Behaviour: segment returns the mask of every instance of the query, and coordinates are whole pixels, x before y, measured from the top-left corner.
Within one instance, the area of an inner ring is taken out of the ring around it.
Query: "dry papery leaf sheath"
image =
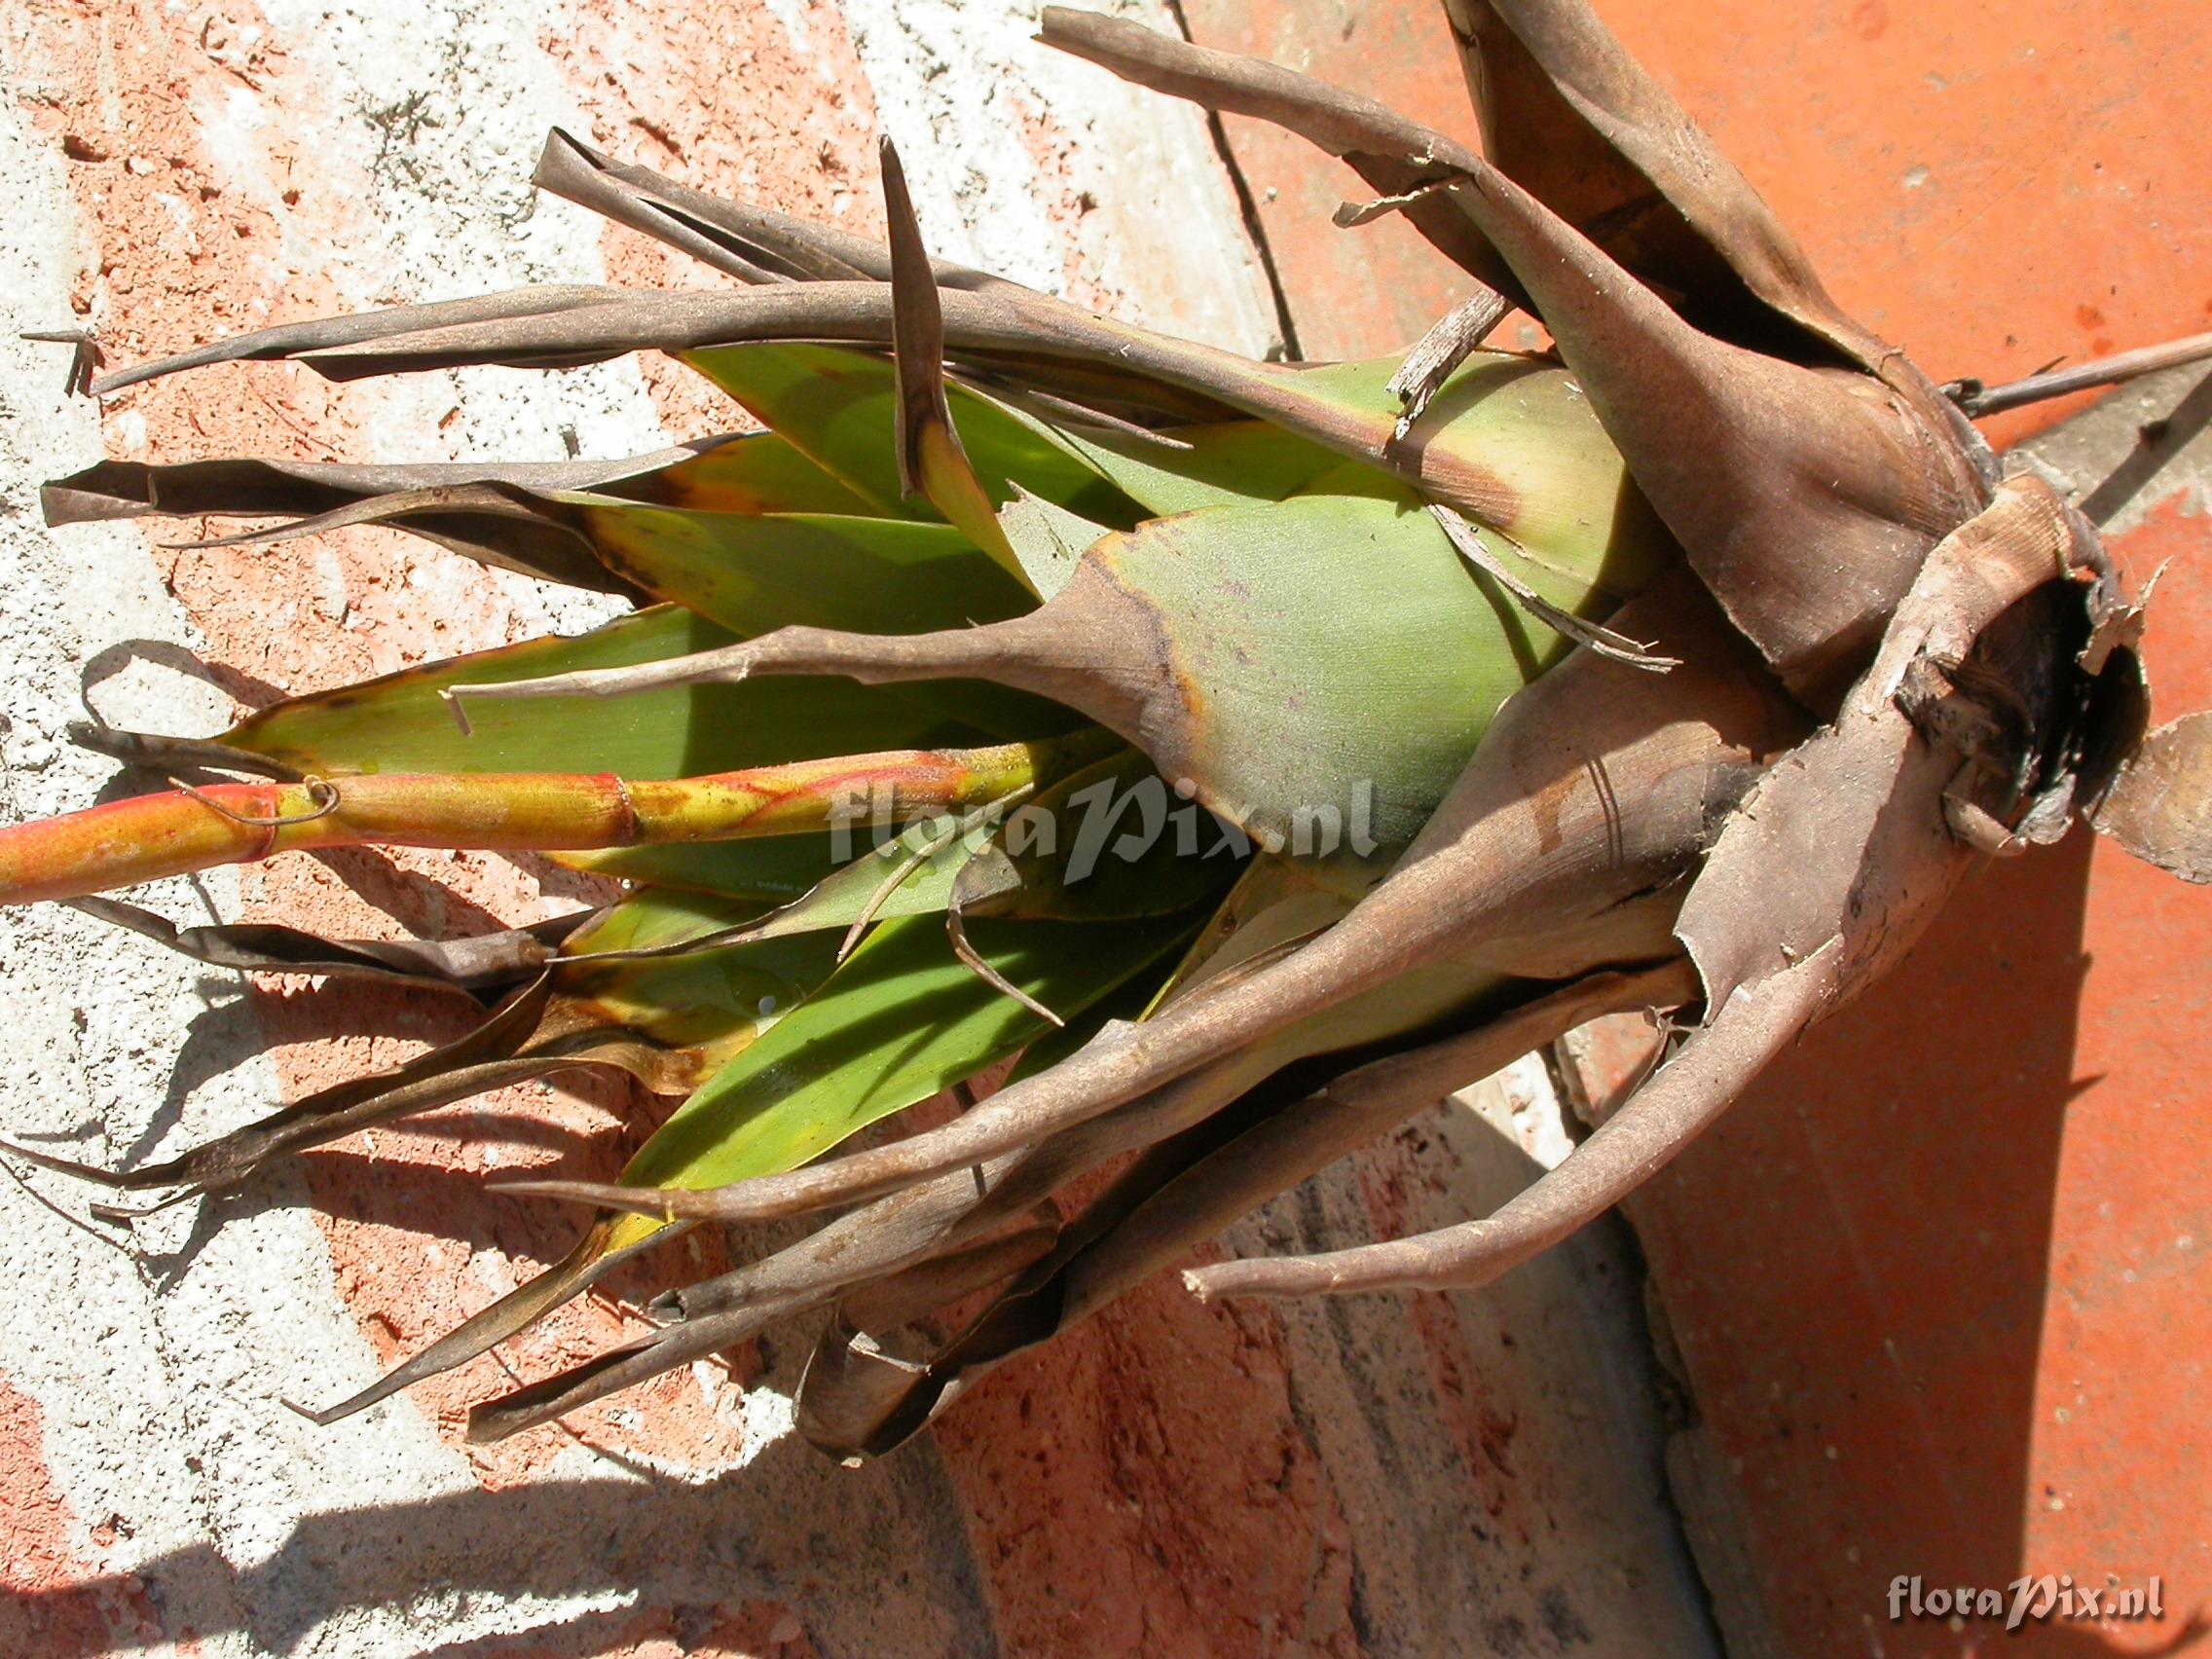
[[[388,523],[502,569],[633,598],[639,608],[590,636],[537,641],[277,704],[212,740],[86,728],[80,738],[169,787],[0,834],[6,898],[70,902],[210,963],[258,974],[379,976],[479,999],[485,1019],[464,1039],[156,1163],[112,1173],[16,1148],[32,1161],[170,1203],[248,1180],[271,1159],[531,1075],[601,1067],[680,1103],[615,1180],[506,1183],[589,1215],[572,1253],[323,1419],[329,1420],[479,1353],[684,1227],[829,1214],[817,1232],[718,1278],[672,1287],[637,1341],[477,1409],[476,1437],[510,1434],[813,1309],[825,1320],[798,1400],[803,1432],[844,1457],[895,1447],[1001,1359],[1053,1336],[1316,1170],[1518,1055],[1606,1013],[1667,1010],[1684,1035],[1647,1082],[1561,1164],[1497,1212],[1438,1233],[1314,1256],[1216,1261],[1183,1275],[1201,1297],[1478,1286],[1567,1235],[1664,1166],[1779,1051],[1902,956],[1972,861],[2057,839],[2080,815],[2189,880],[2207,878],[2205,717],[2146,734],[2139,617],[2084,519],[2034,477],[2008,478],[1966,416],[2055,389],[1940,387],[1839,309],[1748,183],[1575,0],[1448,0],[1483,139],[1481,152],[1327,85],[1101,16],[1048,9],[1044,39],[1167,94],[1281,125],[1344,161],[1363,191],[1340,224],[1402,212],[1463,276],[1468,297],[1398,359],[1272,365],[1152,334],[928,254],[895,155],[882,152],[890,245],[710,197],[553,133],[537,181],[733,278],[724,291],[548,287],[269,329],[92,381],[95,394],[211,362],[283,357],[339,380],[472,363],[559,368],[650,348],[681,356],[766,427],[624,461],[362,467],[254,460],[101,464],[48,489],[53,523],[145,514],[263,520],[242,541]],[[291,849],[369,843],[534,850],[629,883],[605,909],[501,935],[444,941],[326,940],[276,925],[186,927],[95,891]],[[823,1156],[903,1108],[1011,1062],[1008,1081],[940,1127]],[[1480,349],[1509,304],[1539,317],[1557,346],[1534,356]],[[2200,354],[2197,341],[2073,373],[2060,390]]]

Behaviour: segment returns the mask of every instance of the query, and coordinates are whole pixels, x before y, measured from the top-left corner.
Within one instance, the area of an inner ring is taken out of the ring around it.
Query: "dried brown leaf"
[[[1585,0],[1445,0],[1482,129],[1484,151],[1492,163],[1655,290],[1670,296],[1699,328],[1735,343],[1803,356],[1811,342],[1792,341],[1772,319],[1783,318],[1869,373],[1881,374],[1888,351],[1828,297],[1799,246],[1747,181],[1657,82],[1629,55]]]
[[[1641,1184],[1711,1125],[1795,1034],[1840,1006],[1904,955],[1936,913],[1972,853],[1952,836],[1943,805],[1951,782],[1974,756],[1958,736],[1978,724],[1934,719],[1901,695],[1919,664],[1962,664],[2025,596],[2071,579],[2089,554],[2064,505],[2040,482],[2025,479],[2006,485],[1991,507],[1939,544],[1887,631],[1878,658],[1854,688],[1836,720],[1774,765],[1732,818],[1687,898],[1677,927],[1706,990],[1707,1021],[1660,1071],[1561,1164],[1493,1216],[1430,1234],[1314,1257],[1228,1264],[1188,1275],[1201,1293],[1284,1295],[1480,1286],[1569,1235]]]
[[[2094,826],[2136,857],[2194,883],[2212,883],[2212,713],[2196,713],[2152,730],[2092,816]]]
[[[692,188],[645,167],[614,161],[562,129],[554,128],[543,146],[534,182],[539,187],[682,250],[728,275],[753,283],[792,280],[889,280],[892,269],[885,247],[866,238],[760,207],[732,203]],[[943,261],[932,262],[936,280],[944,287],[1016,286],[995,276]]]
[[[1458,188],[1423,199],[1419,211],[1446,203],[1461,211],[1519,280],[1519,291],[1545,323],[1639,484],[1732,619],[1812,707],[1829,709],[1864,662],[1931,545],[1987,501],[1986,450],[1952,405],[1895,353],[1876,353],[1881,375],[1839,367],[1807,367],[1703,333],[1587,235],[1473,151],[1352,94],[1254,60],[1205,51],[1127,22],[1049,9],[1045,36],[1150,87],[1281,125],[1336,155],[1387,153],[1427,180],[1456,176]],[[1663,111],[1629,98],[1628,113],[1655,121]]]
[[[1345,1071],[1316,1091],[1211,1117],[1147,1154],[1065,1227],[1052,1253],[1036,1263],[951,1341],[901,1352],[896,1329],[939,1307],[921,1286],[889,1307],[853,1306],[818,1348],[800,1394],[801,1424],[812,1443],[835,1455],[887,1453],[1002,1360],[1062,1334],[1244,1214],[1446,1095],[1600,1014],[1672,1004],[1695,994],[1695,975],[1680,960],[1646,972],[1599,975],[1531,998],[1465,1033]]]
[[[1482,284],[1475,293],[1457,304],[1418,341],[1388,384],[1388,390],[1399,399],[1404,408],[1393,428],[1392,443],[1403,443],[1444,382],[1480,345],[1510,308],[1504,296]]]
[[[509,988],[540,972],[554,958],[561,940],[595,914],[579,910],[528,927],[453,940],[327,940],[303,930],[269,923],[179,927],[152,911],[105,897],[86,897],[67,902],[72,907],[137,934],[203,964],[246,973],[377,978],[430,988],[478,992]]]

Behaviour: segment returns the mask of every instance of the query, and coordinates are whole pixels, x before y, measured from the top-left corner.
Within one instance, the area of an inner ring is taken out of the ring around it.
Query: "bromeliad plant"
[[[601,1067],[683,1101],[614,1183],[513,1182],[592,1214],[571,1256],[326,1417],[345,1414],[489,1348],[673,1228],[840,1211],[802,1241],[665,1298],[650,1335],[477,1410],[477,1436],[510,1434],[811,1309],[830,1312],[799,1398],[803,1431],[839,1456],[893,1447],[996,1361],[1063,1330],[1246,1211],[1453,1089],[1606,1012],[1678,1009],[1687,1040],[1567,1161],[1494,1215],[1436,1234],[1309,1258],[1225,1261],[1185,1274],[1202,1296],[1479,1285],[1581,1226],[1668,1161],[1788,1041],[1899,958],[1972,859],[2056,838],[2082,813],[2183,874],[2205,874],[2202,723],[2144,736],[2138,620],[2085,520],[2033,478],[2005,479],[1960,402],[1835,307],[1765,205],[1577,0],[1448,0],[1485,133],[1484,155],[1330,87],[1100,17],[1048,10],[1044,38],[1168,93],[1284,125],[1347,163],[1378,199],[1344,221],[1400,211],[1467,275],[1474,294],[1401,361],[1267,365],[1144,332],[927,255],[888,149],[889,245],[718,201],[553,134],[537,180],[739,280],[724,293],[550,287],[271,329],[104,379],[100,392],[213,361],[286,357],[339,380],[469,363],[557,368],[650,348],[680,355],[768,427],[626,462],[365,467],[253,461],[100,465],[49,489],[54,522],[144,513],[280,519],[261,540],[364,522],[398,525],[490,564],[640,602],[614,623],[287,701],[206,742],[91,730],[86,742],[198,782],[0,833],[5,898],[69,901],[246,972],[381,976],[464,988],[494,1007],[465,1039],[149,1167],[74,1173],[176,1199],[240,1183],[271,1159],[526,1076]],[[276,926],[182,929],[92,893],[210,865],[355,842],[531,850],[632,883],[619,903],[527,931],[446,942],[330,941]],[[1011,1080],[945,1125],[817,1162],[864,1126],[1012,1059]],[[1511,301],[1543,320],[1557,350],[1530,356],[1475,349]]]

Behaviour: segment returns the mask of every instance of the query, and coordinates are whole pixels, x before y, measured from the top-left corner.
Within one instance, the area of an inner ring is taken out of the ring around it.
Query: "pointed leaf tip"
[[[968,456],[952,419],[944,378],[944,318],[936,276],[894,143],[887,134],[878,145],[891,249],[893,349],[898,387],[895,430],[900,488],[905,496],[921,495],[1013,576],[1034,592],[1034,583],[997,520],[997,510]]]

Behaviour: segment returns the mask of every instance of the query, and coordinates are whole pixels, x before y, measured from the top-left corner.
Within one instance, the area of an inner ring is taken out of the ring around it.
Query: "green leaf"
[[[607,493],[691,510],[737,513],[806,513],[861,516],[871,510],[868,502],[826,472],[787,439],[770,431],[739,435],[682,462],[608,489]]]
[[[881,356],[841,346],[775,343],[718,347],[684,353],[683,359],[882,513],[903,515],[912,511],[902,500],[894,437],[897,392],[894,366]],[[955,426],[972,465],[997,503],[1011,497],[1013,482],[1084,516],[1123,527],[1136,519],[1128,500],[1050,428],[965,386],[947,387]]]
[[[636,612],[575,639],[548,638],[412,669],[347,688],[289,700],[241,723],[221,741],[313,773],[519,771],[611,772],[633,779],[672,779],[807,758],[889,749],[971,746],[1009,734],[978,731],[893,688],[867,687],[837,678],[764,678],[731,685],[676,688],[617,699],[567,698],[478,703],[471,711],[472,734],[463,734],[437,691],[458,682],[498,682],[661,660],[728,645],[731,634],[674,606]]]
[[[724,948],[628,962],[563,962],[554,975],[559,992],[590,1016],[637,1030],[664,1047],[697,1050],[705,1076],[714,1066],[733,1057],[822,985],[836,966],[834,936],[761,938]],[[751,921],[760,912],[757,904],[694,895],[647,890],[631,896],[571,937],[564,945],[563,957],[672,944]]]
[[[1365,853],[1403,846],[1437,806],[1499,707],[1535,669],[1521,616],[1487,596],[1432,517],[1407,492],[1385,497],[1306,496],[1275,504],[1217,506],[1160,520],[1099,543],[1086,558],[1102,566],[1113,595],[1139,596],[1157,626],[1179,691],[1173,729],[1162,719],[1147,738],[1164,775],[1194,780],[1208,805],[1277,851]]]
[[[763,906],[715,896],[649,891],[635,893],[587,921],[565,940],[559,955],[567,958],[607,951],[653,948],[696,939],[762,914]]]
[[[1283,499],[1346,463],[1337,453],[1262,421],[1238,421],[1175,427],[1168,433],[1182,448],[1105,430],[1062,433],[1063,441],[1154,516],[1165,516],[1210,506]]]
[[[885,880],[930,839],[925,823],[839,864],[837,838],[828,833],[766,837],[758,840],[554,855],[568,866],[664,884],[670,889],[695,891],[700,904],[728,900],[731,917],[745,920],[761,913],[763,900],[781,907],[761,918],[763,938],[850,926]],[[943,910],[958,869],[973,853],[963,837],[932,855],[904,878],[876,913],[884,919]],[[725,851],[768,854],[748,860],[718,857]],[[645,859],[633,854],[685,854],[677,859]]]
[[[842,933],[866,913],[879,921],[945,911],[957,890],[966,914],[1069,921],[1119,920],[1174,913],[1211,901],[1235,877],[1240,860],[1210,818],[1168,792],[1140,753],[1124,750],[1076,769],[994,824],[982,811],[963,819],[947,813],[905,826],[833,870],[831,836],[767,837],[768,845],[806,841],[818,879],[764,914],[755,895],[668,897],[671,907],[689,913],[729,918],[722,927],[750,921],[760,939],[833,929]],[[620,947],[599,941],[626,904],[592,929],[577,951]],[[578,863],[602,870],[627,867],[608,854],[584,854]],[[1189,811],[1190,823],[1171,821],[1169,811]],[[1121,844],[1133,830],[1142,846]]]
[[[1000,619],[1032,608],[1030,596],[951,526],[905,520],[818,514],[704,512],[612,501],[603,497],[572,495],[560,498],[575,507],[603,561],[612,570],[661,598],[681,604],[743,638],[793,624],[882,633],[906,633]]]
[[[571,496],[563,499],[578,512],[602,563],[659,597],[679,603],[742,638],[793,624],[889,634],[916,632],[1001,619],[1032,608],[1032,597],[955,529],[926,522],[838,515],[702,512],[613,502],[603,497]],[[1044,698],[977,681],[919,682],[890,694],[994,736],[1013,738],[1056,734],[1071,723],[1064,712]]]
[[[800,833],[730,841],[548,853],[547,857],[565,867],[685,891],[779,903],[799,899],[840,865],[832,835],[827,833]]]
[[[998,512],[999,529],[1039,597],[1049,601],[1064,588],[1085,550],[1109,532],[1108,527],[1094,523],[1016,487],[1014,497]]]
[[[1534,358],[1479,351],[1445,381],[1409,435],[1406,448],[1423,455],[1423,469],[1471,481],[1465,491],[1427,490],[1425,495],[1481,497],[1486,505],[1470,515],[1539,558],[1553,560],[1620,599],[1639,591],[1676,554],[1672,540],[1629,477],[1627,468],[1570,376]],[[1316,366],[1298,376],[1299,387],[1372,421],[1380,449],[1400,410],[1387,386],[1400,358]]]
[[[1153,514],[1165,515],[1210,506],[1284,498],[1306,491],[1373,495],[1393,472],[1410,467],[1425,479],[1422,495],[1460,502],[1482,524],[1501,531],[1531,555],[1592,576],[1617,597],[1635,593],[1676,551],[1571,377],[1537,358],[1480,351],[1448,378],[1401,446],[1391,440],[1402,406],[1387,387],[1402,358],[1310,366],[1272,383],[1284,403],[1281,416],[1331,444],[1262,420],[1173,428],[1188,451],[1108,432],[1065,433],[1061,440]]]
[[[1250,845],[1226,835],[1213,816],[1168,788],[1145,756],[1130,748],[1077,771],[1010,815],[1004,827],[960,868],[952,889],[964,914],[1095,920],[1173,913],[1215,899],[1235,878]]]
[[[1036,1014],[983,983],[954,957],[937,918],[917,915],[882,926],[817,993],[699,1089],[639,1152],[620,1178],[626,1185],[705,1188],[804,1164],[868,1124],[977,1073],[1051,1029]],[[979,922],[969,931],[972,942],[1011,981],[1064,1015],[1084,1009],[1176,948],[1191,933],[1188,919],[1112,923]]]

